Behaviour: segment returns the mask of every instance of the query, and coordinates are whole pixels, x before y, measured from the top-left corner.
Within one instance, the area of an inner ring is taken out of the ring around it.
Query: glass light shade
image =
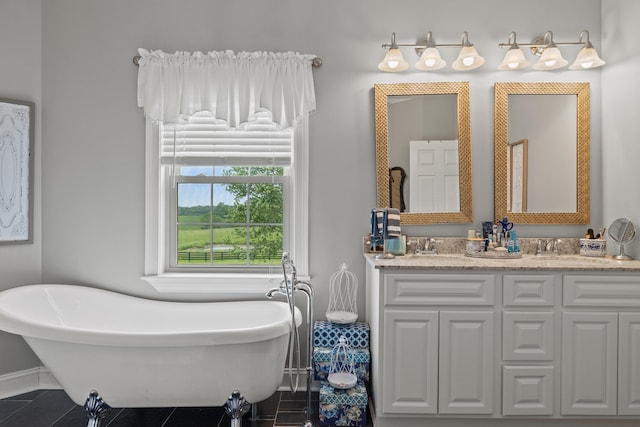
[[[597,51],[592,47],[585,47],[581,49],[572,65],[569,68],[573,70],[577,70],[594,68],[599,67],[607,63],[601,59],[598,55]]]
[[[439,52],[436,48],[432,47],[427,47],[423,52],[420,59],[416,62],[415,67],[420,70],[427,71],[431,71],[440,69],[446,66],[446,62],[441,57]]]
[[[567,65],[568,61],[563,58],[558,48],[554,46],[550,46],[545,48],[539,60],[533,67],[536,70],[552,70],[561,68]]]
[[[522,50],[518,47],[513,47],[508,50],[502,62],[498,67],[499,70],[517,70],[528,67],[531,63],[526,59]]]
[[[452,65],[452,68],[459,71],[470,70],[477,68],[483,65],[485,61],[483,57],[479,56],[475,49],[472,45],[462,47],[459,54],[457,58]]]
[[[410,65],[405,61],[401,52],[398,48],[390,48],[386,54],[382,62],[378,64],[378,69],[382,71],[389,72],[400,72],[406,70]]]

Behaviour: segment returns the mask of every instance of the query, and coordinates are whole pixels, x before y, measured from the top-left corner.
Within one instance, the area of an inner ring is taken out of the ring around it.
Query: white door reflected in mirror
[[[460,211],[459,179],[458,140],[431,140],[429,141],[410,141],[410,162],[409,181],[410,185],[409,212],[455,212]]]

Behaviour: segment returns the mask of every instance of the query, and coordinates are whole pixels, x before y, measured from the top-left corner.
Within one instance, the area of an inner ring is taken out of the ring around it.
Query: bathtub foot
[[[242,417],[250,408],[251,404],[245,400],[243,395],[236,389],[228,399],[225,406],[225,411],[231,418],[231,427],[241,427]]]
[[[250,421],[255,422],[259,421],[260,419],[258,412],[257,403],[252,403],[251,406],[251,414]]]
[[[110,412],[112,408],[100,397],[97,391],[92,390],[90,394],[85,403],[84,407],[87,413],[89,418],[88,422],[87,427],[100,427],[101,420]]]

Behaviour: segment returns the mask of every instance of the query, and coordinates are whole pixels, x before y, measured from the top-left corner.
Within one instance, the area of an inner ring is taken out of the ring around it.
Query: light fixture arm
[[[547,31],[544,36],[544,43],[546,46],[547,47],[557,47],[553,39],[553,32],[551,31]]]
[[[530,47],[533,54],[540,56],[545,48],[558,46],[579,45],[585,45],[585,47],[593,47],[589,39],[589,33],[586,29],[580,33],[579,40],[574,42],[568,41],[557,42],[553,40],[553,31],[547,31],[544,36],[535,38],[531,43],[517,43],[521,47]],[[499,43],[499,48],[511,48],[515,42],[515,32],[511,32],[507,43]],[[586,36],[586,42],[582,38]],[[511,40],[513,35],[513,41]]]
[[[467,47],[472,46],[474,45],[470,43],[468,39],[468,35],[467,31],[464,31],[462,35],[462,41],[461,46],[463,47]]]
[[[396,33],[394,32],[392,32],[391,39],[391,44],[382,43],[382,48],[389,49],[397,49],[398,47],[397,43],[396,42]]]
[[[418,56],[421,56],[423,51],[427,48],[432,47],[460,47],[473,46],[468,39],[468,34],[465,30],[462,35],[462,43],[436,43],[433,41],[432,32],[428,31],[426,39],[421,39],[417,41],[418,42],[413,44],[395,43],[395,33],[392,33],[392,40],[391,44],[382,44],[382,48],[389,49],[389,48],[408,47],[414,47]]]
[[[430,30],[427,34],[426,42],[426,46],[427,48],[432,47],[436,47],[436,45],[433,41],[432,37],[432,33]]]
[[[584,47],[587,48],[593,48],[593,44],[590,41],[589,36],[589,32],[588,30],[584,30],[580,33],[579,37],[579,41],[578,44],[584,44]],[[583,36],[586,36],[586,41],[583,42]]]

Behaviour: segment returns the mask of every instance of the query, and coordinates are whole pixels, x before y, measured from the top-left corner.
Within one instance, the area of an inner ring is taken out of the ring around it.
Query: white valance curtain
[[[272,113],[272,119],[282,129],[292,126],[297,117],[315,111],[315,96],[311,61],[315,56],[287,52],[283,53],[265,52],[245,52],[235,53],[231,51],[207,52],[178,52],[171,54],[156,50],[139,49],[138,104],[149,119],[166,123],[179,123],[183,117],[201,111],[209,111],[217,119],[225,120],[230,127],[237,128],[243,123],[257,120],[255,115],[265,108]]]

